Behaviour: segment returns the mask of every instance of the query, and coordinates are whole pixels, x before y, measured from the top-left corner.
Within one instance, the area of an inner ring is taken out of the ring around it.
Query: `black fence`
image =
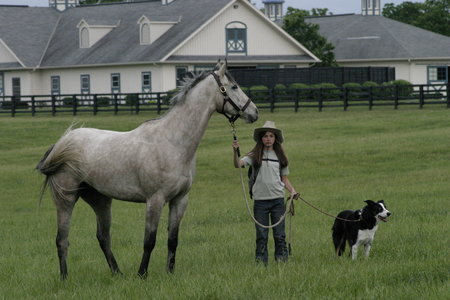
[[[395,68],[387,67],[314,67],[312,68],[296,68],[274,69],[231,69],[230,71],[233,76],[240,85],[245,87],[249,87],[257,85],[263,85],[271,88],[278,84],[282,84],[287,86],[294,83],[302,83],[307,85],[325,83],[332,83],[340,87],[345,83],[352,82],[361,84],[368,81],[372,81],[378,84],[395,80]]]
[[[346,110],[352,107],[366,107],[370,109],[380,106],[389,106],[396,109],[400,106],[410,105],[420,108],[431,105],[439,105],[445,108],[450,108],[450,84],[443,85],[399,85],[364,87],[311,88],[293,89],[280,89],[248,90],[247,94],[255,103],[259,109],[266,109],[272,112],[278,109],[292,109],[297,112],[302,109],[317,109],[321,111],[327,108],[340,108]],[[33,115],[46,113],[53,115],[67,113],[74,115],[81,113],[89,113],[95,115],[99,113],[107,112],[116,114],[125,113],[137,114],[141,112],[152,111],[158,114],[165,111],[170,107],[169,100],[173,95],[173,93],[118,94],[66,95],[51,95],[21,96],[20,99],[9,96],[0,96],[0,115],[7,115],[14,116],[18,114],[29,114]]]

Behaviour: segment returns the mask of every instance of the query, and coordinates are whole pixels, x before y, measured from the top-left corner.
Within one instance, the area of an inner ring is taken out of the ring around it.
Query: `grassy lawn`
[[[381,224],[376,235],[370,258],[365,259],[361,253],[355,262],[346,257],[335,257],[331,240],[332,219],[315,211],[301,202],[296,202],[296,215],[293,219],[292,255],[288,264],[276,264],[273,260],[273,241],[269,245],[270,260],[267,268],[254,264],[254,226],[247,213],[240,186],[239,171],[233,168],[230,128],[225,118],[216,113],[213,117],[197,152],[197,176],[190,194],[190,202],[181,226],[175,273],[171,275],[165,273],[167,208],[161,221],[157,244],[151,258],[148,279],[142,280],[136,276],[142,254],[145,205],[114,201],[112,230],[113,250],[124,275],[111,276],[95,236],[95,215],[85,202],[79,200],[72,218],[68,264],[70,277],[64,282],[59,281],[59,268],[55,244],[56,228],[55,209],[48,191],[38,211],[38,197],[43,178],[33,169],[45,152],[74,120],[83,126],[122,131],[133,129],[146,120],[158,116],[151,114],[110,116],[107,112],[98,116],[16,117],[1,116],[0,122],[0,299],[145,299],[443,299],[449,299],[450,194],[450,112],[443,108],[420,110],[416,108],[377,108],[372,111],[354,109],[346,112],[339,110],[307,110],[298,112],[280,111],[275,113],[261,112],[259,122],[249,125],[237,121],[237,134],[241,143],[241,152],[246,153],[253,145],[252,132],[267,120],[272,120],[284,131],[286,151],[290,160],[290,180],[305,199],[327,212],[335,214],[344,209],[360,209],[365,199],[384,199],[392,215],[389,222]]]

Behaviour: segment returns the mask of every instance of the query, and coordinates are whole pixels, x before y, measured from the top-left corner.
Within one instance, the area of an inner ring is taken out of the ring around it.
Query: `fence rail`
[[[379,106],[390,106],[396,109],[400,106],[413,105],[420,108],[431,105],[439,105],[450,109],[450,84],[443,85],[414,85],[392,86],[319,88],[248,90],[247,94],[255,103],[259,109],[267,109],[273,112],[277,109],[292,109],[296,111],[314,108],[320,111],[327,108],[340,108],[346,110],[352,107],[366,107],[370,109]],[[173,94],[173,93],[104,94],[43,95],[23,96],[18,97],[12,96],[0,96],[0,116],[5,115],[15,116],[19,114],[29,114],[33,116],[46,113],[54,116],[61,113],[76,115],[80,113],[91,113],[95,115],[104,112],[108,112],[116,114],[124,112],[137,114],[144,111],[153,111],[159,114],[170,108],[169,100]]]

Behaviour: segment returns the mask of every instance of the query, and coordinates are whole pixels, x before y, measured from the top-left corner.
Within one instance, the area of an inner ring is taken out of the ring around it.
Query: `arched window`
[[[150,27],[148,23],[143,23],[141,26],[140,36],[141,38],[141,44],[150,44]]]
[[[240,22],[232,22],[226,25],[226,49],[227,53],[236,53],[247,54],[247,28],[245,24]]]
[[[89,48],[89,30],[85,27],[81,29],[80,36],[81,48]]]

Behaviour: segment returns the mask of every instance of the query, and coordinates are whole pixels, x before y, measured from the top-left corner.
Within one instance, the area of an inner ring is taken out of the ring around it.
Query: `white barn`
[[[335,57],[340,66],[351,67],[371,66],[378,67],[395,67],[396,79],[403,79],[415,84],[444,84],[450,82],[450,37],[445,36],[381,16],[381,0],[362,0],[361,14],[335,15],[307,18],[307,22],[320,25],[320,34],[328,39],[335,47]]]
[[[320,60],[266,17],[247,0],[159,0],[84,6],[77,6],[78,0],[50,0],[50,7],[0,6],[0,96],[22,95],[164,92],[176,88],[181,73],[211,68],[219,58],[227,57],[230,68],[249,67],[261,68],[270,67],[306,67]]]

